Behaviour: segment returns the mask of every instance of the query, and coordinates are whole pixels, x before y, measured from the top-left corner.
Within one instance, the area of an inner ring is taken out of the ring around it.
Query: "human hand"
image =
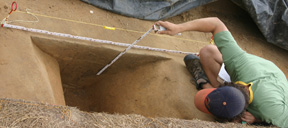
[[[159,21],[154,24],[159,25],[167,29],[163,31],[159,31],[156,33],[161,34],[165,34],[173,36],[174,35],[178,34],[180,31],[180,29],[178,25],[171,23],[167,21],[163,22],[164,21]]]
[[[255,122],[262,122],[260,120],[255,118],[250,112],[246,111],[247,112],[243,112],[245,113],[241,116],[241,120],[247,122],[245,123],[251,124]]]

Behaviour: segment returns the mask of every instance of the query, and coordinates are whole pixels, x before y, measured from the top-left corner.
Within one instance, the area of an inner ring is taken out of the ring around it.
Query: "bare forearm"
[[[178,24],[179,30],[180,32],[189,31],[193,31],[206,32],[210,32],[214,34],[215,34],[222,31],[226,31],[228,30],[222,21],[221,21],[217,18],[213,17],[209,17],[211,18],[206,18],[198,19],[184,23],[180,24]]]
[[[166,28],[166,30],[164,31],[160,31],[157,33],[162,34],[175,35],[175,34],[186,31],[193,31],[206,32],[210,32],[214,34],[215,34],[222,31],[228,31],[228,30],[222,21],[215,17],[209,17],[211,18],[206,18],[198,19],[184,23],[180,24],[174,24],[167,21],[163,22],[164,21],[159,21],[154,24],[160,25]]]

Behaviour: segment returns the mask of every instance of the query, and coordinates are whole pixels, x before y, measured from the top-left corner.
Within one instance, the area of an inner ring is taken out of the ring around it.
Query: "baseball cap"
[[[203,112],[211,114],[219,118],[226,118],[230,119],[238,115],[245,109],[245,105],[246,103],[244,94],[238,89],[234,87],[228,86],[222,86],[224,87],[216,88],[202,89],[196,94],[194,98],[194,102],[196,107]]]

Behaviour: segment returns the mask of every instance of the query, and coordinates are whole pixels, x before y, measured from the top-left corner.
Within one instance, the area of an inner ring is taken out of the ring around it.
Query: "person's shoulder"
[[[236,42],[233,36],[230,31],[223,31],[216,33],[213,37],[214,40],[217,46],[217,43],[230,42],[231,42],[231,41],[236,43]]]
[[[224,34],[230,34],[231,36],[231,32],[229,31],[222,31],[217,33],[213,36],[224,35],[222,34],[226,35]]]
[[[214,35],[214,39],[217,38],[221,37],[232,36],[232,35],[230,31],[222,31],[220,32],[219,32]]]

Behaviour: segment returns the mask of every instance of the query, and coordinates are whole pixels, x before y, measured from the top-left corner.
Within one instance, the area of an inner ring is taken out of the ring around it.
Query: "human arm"
[[[155,23],[158,25],[160,25],[166,28],[168,30],[157,32],[160,34],[176,35],[178,33],[188,31],[208,32],[210,32],[214,35],[222,31],[228,31],[227,27],[225,25],[222,21],[215,17],[208,17],[210,18],[206,18],[198,19],[194,20],[180,24],[174,24],[167,21],[163,22],[164,21],[159,21]]]

